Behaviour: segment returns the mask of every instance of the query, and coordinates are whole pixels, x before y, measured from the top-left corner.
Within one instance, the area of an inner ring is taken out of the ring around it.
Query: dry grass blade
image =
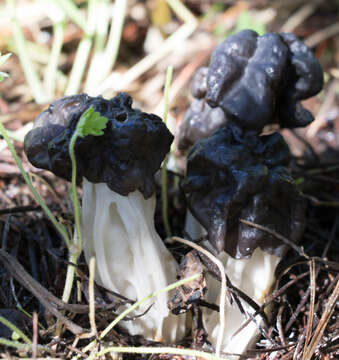
[[[309,257],[304,251],[301,247],[299,247],[294,243],[282,235],[271,229],[256,223],[242,219],[238,219],[241,220],[239,221],[245,224],[253,227],[266,232],[292,247],[299,255],[306,258],[307,259],[309,259]]]
[[[310,302],[310,307],[309,311],[308,320],[306,331],[304,350],[302,359],[305,360],[305,356],[310,337],[312,330],[314,314],[315,299],[316,285],[315,260],[311,260],[309,264],[310,266],[310,291],[311,295]]]
[[[314,332],[309,344],[305,350],[303,360],[310,360],[315,352],[317,347],[320,342],[324,332],[336,305],[337,300],[339,296],[339,281],[337,281],[335,288],[328,301],[326,305],[321,318]]]
[[[94,285],[95,265],[95,261],[96,261],[95,257],[91,257],[89,265],[89,319],[91,327],[91,333],[97,336],[97,329],[95,319],[95,300]]]
[[[56,308],[57,304],[64,304],[61,300],[51,294],[34,279],[29,275],[18,261],[13,257],[3,250],[0,249],[0,260],[4,266],[10,274],[12,276],[37,298],[45,308],[46,308],[63,324],[70,330],[73,334],[78,335],[86,331],[80,326],[74,323],[61,314]]]

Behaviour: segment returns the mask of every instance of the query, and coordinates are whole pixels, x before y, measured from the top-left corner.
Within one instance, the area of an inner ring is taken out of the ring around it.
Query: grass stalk
[[[48,101],[45,91],[43,89],[42,84],[28,55],[25,43],[25,39],[23,33],[19,24],[16,17],[16,0],[7,0],[7,4],[11,20],[12,30],[15,47],[28,84],[32,92],[34,99],[39,105]]]
[[[4,345],[4,346],[16,348],[17,350],[21,350],[30,351],[32,347],[32,345],[30,344],[24,344],[17,341],[14,341],[3,338],[0,338],[0,345]],[[38,350],[40,351],[44,351],[51,354],[52,353],[51,349],[45,346],[38,345]]]
[[[75,266],[77,263],[78,257],[82,250],[82,238],[80,224],[80,206],[79,201],[77,196],[76,179],[76,171],[77,173],[76,160],[74,150],[75,142],[78,137],[78,133],[75,131],[70,141],[69,148],[69,153],[71,160],[72,167],[71,186],[72,200],[74,212],[75,231],[75,235],[73,237],[73,241],[69,249],[69,264],[67,270],[65,284],[62,299],[64,302],[68,302],[70,297],[74,282]]]
[[[171,230],[168,215],[168,203],[167,180],[167,171],[168,153],[166,157],[165,157],[161,171],[161,188],[162,210],[162,215],[165,229],[167,237],[171,237]],[[165,82],[164,95],[164,107],[163,120],[166,125],[167,123],[167,119],[169,108],[169,92],[173,74],[173,66],[169,66],[167,69]]]
[[[53,24],[53,42],[50,56],[49,61],[45,70],[44,79],[44,85],[49,98],[54,98],[55,89],[56,81],[56,77],[58,65],[59,55],[60,57],[61,50],[63,43],[65,23],[65,19],[63,19]]]
[[[209,353],[192,349],[188,349],[169,347],[109,347],[92,355],[88,357],[88,360],[96,359],[109,353],[120,353],[143,354],[164,354],[179,355],[186,356],[198,359],[215,360],[225,360],[225,358],[222,358]],[[239,355],[229,355],[234,356],[239,357]]]
[[[94,37],[97,19],[96,14],[96,10],[97,0],[89,0],[88,9],[88,15],[84,34],[78,46],[72,68],[69,78],[67,87],[65,93],[66,96],[72,95],[78,93],[80,88],[82,79],[85,71],[93,41],[93,37]]]
[[[162,293],[171,291],[172,290],[198,278],[201,275],[195,274],[190,277],[183,279],[171,284],[166,287],[159,290],[153,292],[142,299],[135,303],[122,313],[102,331],[98,339],[102,340],[119,322],[131,312],[148,300]],[[93,349],[97,342],[98,341],[94,340],[81,351],[84,353]],[[72,358],[74,360],[79,358],[79,355]],[[134,348],[127,348],[130,349],[136,349]],[[92,356],[88,359],[93,358]]]
[[[70,19],[79,27],[85,32],[87,27],[86,21],[85,19],[78,8],[72,0],[53,0],[54,3],[63,9],[63,10]]]
[[[0,314],[0,323],[1,323],[14,332],[27,344],[30,345],[32,344],[31,340],[19,329],[11,322],[2,316]]]
[[[118,52],[120,45],[122,31],[126,13],[127,4],[127,0],[115,0],[112,19],[111,28],[106,48],[105,49],[105,56],[107,60],[106,68],[107,74],[114,66],[117,58]]]
[[[95,90],[99,83],[107,77],[114,66],[117,58],[120,45],[121,37],[127,6],[127,0],[115,0],[113,11],[110,31],[105,49],[95,53],[88,72],[88,75],[85,86],[85,92],[96,95]]]
[[[65,242],[68,248],[70,245],[70,239],[65,227],[60,223],[58,221],[47,206],[43,199],[42,199],[40,195],[34,187],[28,175],[24,169],[22,163],[17,154],[10,140],[4,127],[0,121],[0,132],[6,142],[9,149],[25,181],[34,197],[34,198],[41,207],[49,219],[53,224]]]

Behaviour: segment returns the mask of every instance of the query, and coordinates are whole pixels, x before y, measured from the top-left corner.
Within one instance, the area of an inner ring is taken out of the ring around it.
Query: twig
[[[337,300],[339,296],[339,281],[337,281],[335,288],[326,305],[321,318],[316,328],[312,337],[309,345],[305,353],[305,359],[311,359],[312,355],[314,354],[315,350],[321,339],[327,325],[329,321],[336,306]]]
[[[309,260],[311,258],[304,252],[303,248],[302,248],[298,246],[290,240],[275,231],[268,228],[259,224],[249,221],[243,219],[239,219],[239,221],[245,224],[253,227],[266,232],[292,247],[300,256],[304,257]]]
[[[304,40],[304,42],[308,47],[312,48],[321,42],[339,33],[339,22],[337,22],[327,27],[323,28],[310,36]]]
[[[124,311],[105,328],[98,337],[100,341],[122,320],[131,312],[148,300],[162,293],[170,291],[176,288],[196,279],[200,276],[200,274],[196,274],[192,276],[181,280],[180,280],[161,289],[153,292],[137,302],[136,302],[130,307]],[[97,342],[94,340],[81,350],[84,353],[93,349]],[[78,359],[78,356],[74,358],[74,359]]]
[[[163,162],[161,173],[161,189],[162,211],[162,216],[167,237],[171,237],[171,230],[168,215],[168,202],[167,179],[167,171],[168,153]],[[172,79],[173,71],[173,67],[169,66],[167,70],[166,75],[164,94],[164,103],[163,120],[166,125],[167,119],[169,108],[169,91]]]
[[[179,242],[191,247],[202,253],[215,263],[219,270],[221,278],[220,304],[220,309],[219,313],[220,315],[220,319],[219,330],[216,345],[216,356],[218,357],[220,356],[221,348],[224,336],[225,326],[225,312],[226,290],[227,288],[225,270],[223,265],[220,260],[213,255],[208,251],[200,246],[196,244],[191,241],[177,237],[172,237],[171,240]]]
[[[98,358],[110,352],[115,353],[122,353],[145,354],[167,354],[188,356],[210,360],[225,360],[225,359],[215,355],[201,351],[191,349],[187,349],[168,347],[109,347],[92,355],[88,359],[90,360]],[[225,354],[228,356],[232,356],[239,357],[243,355],[238,354]]]
[[[41,206],[27,205],[29,206],[18,206],[5,209],[0,209],[0,215],[11,214],[26,212],[35,211],[40,211],[42,210]]]
[[[310,305],[307,324],[306,328],[305,343],[302,359],[307,360],[307,357],[305,357],[307,351],[307,347],[309,343],[310,336],[312,331],[314,314],[315,299],[316,285],[316,281],[315,264],[314,260],[309,261],[310,273],[310,285],[309,287],[311,295],[310,300]]]
[[[280,32],[292,32],[296,28],[304,21],[314,12],[317,7],[319,3],[319,1],[314,1],[311,3],[307,3],[296,11],[293,15],[288,18],[288,19],[281,28]]]
[[[33,312],[32,321],[33,332],[32,343],[32,356],[35,360],[38,354],[38,317],[36,312],[35,311]]]
[[[83,328],[75,324],[62,315],[56,308],[57,304],[65,305],[62,301],[50,293],[28,274],[19,262],[5,251],[0,249],[0,260],[10,274],[12,276],[20,283],[40,301],[42,305],[46,308],[62,323],[73,333],[77,335],[85,332]]]
[[[97,329],[95,319],[95,300],[94,285],[95,265],[95,261],[96,261],[95,257],[91,257],[90,259],[89,266],[89,319],[91,327],[91,333],[93,333],[96,337],[97,335]]]
[[[330,84],[326,93],[326,97],[322,103],[322,104],[315,119],[310,125],[307,130],[306,135],[309,139],[310,138],[314,137],[321,128],[325,125],[326,125],[326,114],[332,105],[335,100],[336,96],[336,90],[338,86],[339,82],[339,81],[335,80],[332,80],[331,84]]]

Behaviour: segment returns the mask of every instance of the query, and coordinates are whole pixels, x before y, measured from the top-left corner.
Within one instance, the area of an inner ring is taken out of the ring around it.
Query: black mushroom
[[[225,251],[235,258],[249,258],[255,249],[259,248],[268,253],[277,256],[282,256],[287,245],[265,232],[242,223],[240,219],[248,220],[267,227],[281,234],[295,242],[299,240],[304,226],[304,203],[299,197],[287,167],[290,157],[289,148],[280,134],[274,133],[269,135],[259,136],[252,132],[245,132],[234,124],[218,129],[211,137],[199,141],[191,148],[188,158],[186,178],[183,183],[183,188],[187,195],[189,207],[192,213],[207,231],[210,242],[218,252]]]
[[[323,73],[319,62],[305,44],[294,35],[290,33],[268,33],[262,36],[251,30],[244,30],[234,35],[230,36],[217,46],[212,55],[209,66],[200,68],[195,75],[192,81],[191,92],[194,99],[185,114],[179,132],[178,146],[180,150],[186,150],[199,139],[210,136],[216,129],[231,121],[244,129],[253,130],[260,133],[267,124],[277,123],[282,127],[292,128],[306,126],[314,119],[311,113],[302,106],[300,101],[315,95],[320,91],[323,85]]]
[[[201,67],[196,73],[192,81],[191,88],[191,92],[194,98],[190,106],[186,112],[182,121],[178,134],[178,148],[183,151],[188,149],[198,140],[210,136],[219,127],[226,124],[227,120],[223,110],[219,107],[212,108],[206,101],[205,98],[207,90],[207,75],[208,67]]]
[[[71,176],[71,161],[69,155],[69,144],[78,122],[84,112],[91,107],[109,120],[101,137],[89,135],[76,141],[74,150],[76,158],[78,180],[83,182],[81,231],[85,256],[87,261],[92,257],[96,258],[95,280],[109,290],[123,295],[128,298],[137,301],[175,281],[177,263],[155,230],[154,215],[156,202],[154,177],[171,145],[173,137],[162,120],[156,115],[148,114],[132,108],[132,99],[128,94],[121,93],[110,100],[106,100],[101,97],[94,98],[83,94],[63,98],[52,103],[48,109],[39,115],[35,122],[34,127],[25,137],[25,151],[33,165],[49,170],[59,176],[69,180]],[[185,317],[172,315],[167,307],[168,293],[161,293],[153,304],[144,302],[139,309],[144,315],[122,325],[132,335],[141,335],[150,340],[171,342],[180,338],[184,330]]]
[[[270,33],[260,36],[256,32],[249,30],[244,30],[234,35],[229,37],[216,48],[212,54],[207,77],[207,89],[206,101],[213,107],[220,106],[228,117],[244,128],[255,130],[259,132],[269,123],[278,122],[281,127],[295,127],[306,126],[313,120],[313,116],[303,108],[299,101],[315,95],[321,90],[323,83],[323,73],[320,65],[310,50],[299,40],[293,34],[285,33],[280,34]]]
[[[111,190],[124,195],[139,189],[147,199],[153,194],[155,187],[154,174],[159,168],[163,159],[168,151],[173,140],[173,136],[159,117],[153,114],[147,114],[137,109],[132,108],[132,99],[128,94],[120,93],[110,100],[106,100],[101,97],[93,97],[83,94],[65,97],[55,101],[35,119],[34,127],[25,138],[24,147],[28,158],[34,166],[52,171],[56,175],[67,180],[71,179],[71,161],[69,155],[69,143],[77,123],[84,111],[90,107],[110,120],[100,139],[91,135],[78,139],[75,146],[75,151],[77,162],[77,175],[79,180],[83,177],[93,183],[106,183]]]

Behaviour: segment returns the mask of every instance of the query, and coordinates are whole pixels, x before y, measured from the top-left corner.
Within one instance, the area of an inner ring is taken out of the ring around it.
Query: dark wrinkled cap
[[[262,36],[251,30],[244,30],[229,37],[216,47],[212,55],[207,76],[207,86],[206,101],[213,107],[221,107],[229,119],[237,123],[240,127],[260,132],[264,126],[270,123],[277,122],[283,127],[295,127],[307,125],[313,118],[311,114],[303,108],[298,101],[314,95],[323,87],[322,71],[319,63],[310,50],[292,34],[282,34],[268,33]]]
[[[202,67],[197,70],[192,80],[191,87],[191,92],[194,98],[191,104],[187,110],[180,125],[178,133],[178,146],[179,150],[184,151],[188,149],[198,140],[209,136],[218,128],[228,122],[222,109],[218,107],[214,108],[211,108],[205,99],[206,91],[207,93],[207,79],[208,67]]]
[[[186,177],[182,185],[184,190],[187,194],[189,207],[193,214],[208,232],[209,240],[218,252],[225,251],[235,258],[249,258],[257,247],[273,255],[282,256],[286,249],[286,245],[267,233],[242,223],[238,219],[248,220],[267,227],[285,236],[293,241],[297,241],[302,234],[304,223],[304,202],[299,198],[287,168],[290,156],[289,150],[281,135],[277,133],[260,137],[253,132],[244,132],[234,125],[228,125],[217,130],[211,137],[199,141],[192,147],[188,156],[187,172]]]
[[[49,108],[40,114],[35,120],[33,129],[25,136],[24,148],[28,158],[34,166],[52,171],[55,175],[71,180],[71,162],[69,156],[69,143],[77,123],[84,111],[91,107],[109,120],[103,136],[98,137],[89,135],[83,138],[78,138],[75,145],[75,152],[77,164],[77,177],[79,181],[83,176],[89,181],[95,183],[106,183],[110,189],[122,195],[126,195],[136,190],[140,190],[146,199],[151,196],[155,188],[154,175],[159,168],[173,140],[172,135],[158,116],[144,113],[139,110],[132,108],[132,99],[128,94],[120,93],[110,100],[106,100],[101,97],[90,97],[85,94],[76,95],[62,98],[52,103]]]
[[[189,149],[197,140],[210,136],[219,127],[227,123],[226,117],[222,109],[218,107],[212,109],[204,99],[194,99],[185,113],[184,117],[180,125],[178,133],[178,148],[182,151]]]
[[[286,78],[285,87],[278,105],[277,114],[278,120],[281,126],[290,128],[297,127],[302,127],[307,125],[314,120],[313,116],[308,110],[303,107],[299,101],[313,96],[320,92],[323,86],[323,72],[320,64],[308,47],[292,33],[280,33],[284,42],[288,47],[288,61],[287,68],[288,78]]]

